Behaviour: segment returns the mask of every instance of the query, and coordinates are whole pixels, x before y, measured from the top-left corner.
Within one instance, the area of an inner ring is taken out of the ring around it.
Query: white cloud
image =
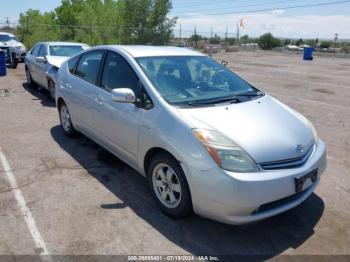
[[[248,17],[244,18],[245,28],[240,34],[247,34],[251,36],[258,36],[269,31],[276,36],[294,38],[332,38],[335,33],[339,33],[340,38],[350,38],[350,15],[331,15],[325,16],[315,15],[289,16],[283,15],[278,10],[274,10],[274,12],[259,14],[252,14]],[[213,32],[223,36],[227,25],[230,37],[235,35],[237,23],[243,16],[238,15],[208,16],[203,14],[194,16],[182,17],[178,19],[178,26],[180,22],[183,30],[183,35],[192,34],[195,26],[198,33],[209,36],[211,25],[213,28]],[[175,30],[176,35],[179,30]]]

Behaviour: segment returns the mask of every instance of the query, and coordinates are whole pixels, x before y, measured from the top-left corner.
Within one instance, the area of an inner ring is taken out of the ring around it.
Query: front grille
[[[256,215],[257,214],[262,213],[269,210],[282,206],[292,202],[302,197],[304,194],[309,188],[308,188],[301,191],[299,192],[284,198],[271,202],[261,205],[258,209],[253,212],[252,215]]]
[[[307,160],[308,160],[315,149],[315,146],[311,146],[307,152],[303,155],[299,157],[285,160],[268,162],[260,163],[261,168],[265,170],[269,170],[286,169],[295,168],[303,166]]]

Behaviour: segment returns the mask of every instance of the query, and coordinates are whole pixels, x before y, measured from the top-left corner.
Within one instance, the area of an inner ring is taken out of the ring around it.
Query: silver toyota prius
[[[162,211],[171,217],[180,218],[194,213],[229,224],[245,224],[273,216],[299,205],[314,191],[326,166],[326,150],[324,142],[319,139],[311,123],[304,117],[272,97],[249,84],[223,65],[200,53],[183,48],[144,46],[98,46],[85,51],[66,61],[59,70],[56,92],[56,102],[63,131],[68,137],[80,132],[105,148],[146,177],[155,199]]]

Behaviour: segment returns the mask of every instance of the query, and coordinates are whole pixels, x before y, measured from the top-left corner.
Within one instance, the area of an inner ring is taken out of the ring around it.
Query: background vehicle
[[[140,46],[102,46],[90,49],[70,59],[62,65],[59,72],[56,99],[63,131],[68,136],[73,136],[76,130],[91,138],[147,177],[151,189],[156,201],[165,213],[176,218],[188,215],[192,212],[229,224],[242,224],[260,220],[280,213],[296,206],[306,199],[314,190],[326,165],[326,152],[324,143],[320,140],[310,122],[296,112],[250,85],[225,67],[204,55],[184,48]]]
[[[89,47],[88,45],[79,43],[61,42],[41,42],[34,45],[33,47],[28,53],[25,58],[25,67],[28,85],[37,84],[46,89],[49,90],[51,98],[54,99],[55,89],[55,83],[56,75],[60,66],[65,60],[74,55]]]
[[[18,62],[19,61],[23,61],[26,55],[26,49],[24,45],[12,34],[3,32],[0,32],[0,50],[1,50],[5,51],[6,59],[11,68],[17,68]]]

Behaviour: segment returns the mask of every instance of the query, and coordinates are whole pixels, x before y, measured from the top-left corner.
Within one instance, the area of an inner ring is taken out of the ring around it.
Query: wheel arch
[[[58,97],[60,98],[57,98],[57,109],[59,110],[61,105],[66,102],[64,100],[62,97]]]
[[[152,147],[154,148],[150,148],[145,155],[143,163],[143,167],[145,175],[148,176],[147,171],[152,158],[156,155],[162,153],[168,154],[170,156],[176,160],[181,163],[174,155],[165,149],[160,147]]]

